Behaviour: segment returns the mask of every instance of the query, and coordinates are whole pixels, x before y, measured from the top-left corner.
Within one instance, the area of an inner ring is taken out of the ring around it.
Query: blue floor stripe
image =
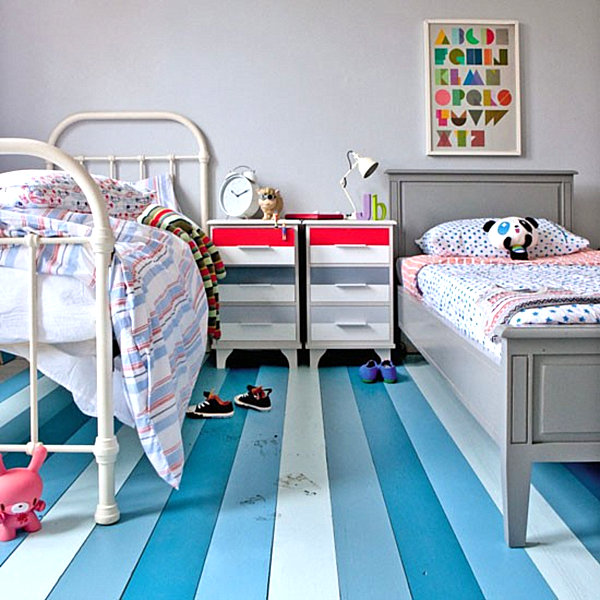
[[[593,556],[596,560],[600,561],[600,499],[595,495],[568,469],[564,465],[556,463],[538,463],[533,465],[532,472],[532,481],[534,485]]]
[[[320,379],[328,467],[340,592],[344,600],[362,600],[366,598],[389,599],[411,598],[410,592],[381,490],[349,379],[347,368],[321,368]]]
[[[487,599],[537,599],[554,598],[554,595],[524,549],[509,549],[504,542],[502,515],[457,447],[446,431],[405,369],[399,368],[399,383],[387,386],[387,390],[436,493],[483,592]]]
[[[44,514],[49,511],[75,479],[87,466],[94,457],[90,454],[52,454],[45,462],[40,472],[44,482],[44,487],[42,497],[47,504]],[[93,443],[96,433],[96,421],[82,414],[72,402],[46,423],[40,422],[40,439],[52,435],[53,442],[81,444]],[[14,540],[0,544],[0,566],[26,538],[25,532],[20,532]],[[2,456],[7,468],[26,466],[31,458],[23,453],[10,453]]]
[[[259,372],[257,384],[272,388],[272,410],[264,413],[249,410],[219,515],[212,538],[195,599],[228,600],[236,598],[247,600],[263,600],[267,597],[269,569],[273,536],[278,485],[281,445],[289,369],[281,367],[263,367]],[[224,564],[230,565],[235,573],[223,568]],[[248,409],[236,407],[235,411],[244,411]]]
[[[396,412],[383,384],[363,384],[358,374],[358,369],[349,369],[352,384],[371,451],[413,597],[418,600],[437,598],[466,600],[484,597],[406,432]]]
[[[600,499],[600,462],[590,463],[568,463],[566,466],[596,498]]]
[[[168,499],[174,490],[158,477],[150,462],[143,456],[121,489],[117,497],[121,511],[121,520],[112,527],[95,527],[49,596],[47,600],[62,600],[68,598],[79,598],[109,600],[120,598]],[[225,373],[205,365],[193,394],[194,402],[200,401],[202,389],[219,389]],[[186,419],[182,431],[186,460],[202,428],[205,421]]]
[[[23,370],[16,373],[4,381],[0,383],[0,402],[1,402],[28,386],[30,381],[30,375],[28,366],[25,366]],[[43,376],[41,372],[37,372],[38,380]]]
[[[46,427],[46,424],[65,409],[70,409],[83,415],[75,406],[71,395],[67,390],[59,387],[50,392],[38,406],[38,421],[40,428],[39,439],[47,443],[55,443],[54,429]],[[11,443],[22,444],[28,442],[30,438],[30,414],[28,409],[0,427],[0,440],[4,443]],[[22,466],[28,464],[28,456],[20,452],[12,452],[3,454],[6,467]]]
[[[246,411],[236,411],[231,419],[213,419],[206,422],[187,462],[179,492],[171,495],[122,598],[141,600],[166,599],[191,600],[194,595],[202,569],[246,416]],[[257,369],[238,369],[229,372],[220,392],[225,400],[245,390],[246,384],[255,381]],[[223,568],[232,569],[232,564],[226,564]]]

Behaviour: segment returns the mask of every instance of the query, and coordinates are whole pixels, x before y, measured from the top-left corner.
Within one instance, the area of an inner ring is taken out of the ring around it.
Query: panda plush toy
[[[527,249],[532,247],[538,242],[538,233],[537,235],[538,223],[534,218],[530,217],[512,217],[489,220],[483,225],[483,229],[487,232],[489,240],[495,247],[508,250],[512,259],[519,260],[528,260],[528,253]]]

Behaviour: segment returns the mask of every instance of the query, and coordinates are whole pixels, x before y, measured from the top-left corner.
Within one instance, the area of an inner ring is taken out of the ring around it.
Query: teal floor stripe
[[[340,592],[343,600],[362,600],[366,598],[375,598],[379,600],[411,598],[410,591],[373,462],[371,458],[368,443],[356,404],[347,368],[320,368],[320,380],[330,489]]]
[[[196,594],[196,599],[229,600],[238,598],[246,600],[263,600],[267,597],[269,569],[273,536],[278,484],[282,434],[288,381],[288,369],[281,367],[262,367],[259,372],[257,384],[272,388],[272,409],[268,412],[259,412],[236,407],[236,411],[248,412],[237,452]],[[230,565],[232,569],[224,569],[223,565]]]
[[[480,588],[404,428],[383,384],[363,384],[355,367],[349,370],[357,402],[402,559],[412,594],[415,599],[429,600],[433,598],[456,599],[462,600],[484,598]]]
[[[12,361],[15,357],[15,356],[6,352],[2,351],[0,351],[0,354],[3,362],[6,363]]]
[[[110,527],[95,527],[49,596],[47,600],[63,600],[67,598],[85,598],[89,600],[111,600],[120,598],[173,489],[159,478],[148,460],[143,456],[117,496],[121,512],[121,522]],[[203,369],[193,394],[194,402],[200,401],[202,389],[219,389],[226,374],[207,365]],[[183,424],[182,434],[186,460],[200,433],[205,421],[188,419]]]
[[[123,595],[126,600],[138,600],[171,599],[186,600],[193,598],[204,562],[246,416],[246,411],[237,411],[230,419],[213,419],[206,422],[187,462],[179,492],[171,495],[140,560]],[[223,398],[228,399],[244,390],[247,383],[255,381],[257,369],[238,369],[229,372],[220,392]],[[227,564],[224,568],[231,569],[233,565]]]
[[[532,474],[532,483],[564,521],[569,528],[580,540],[596,560],[600,561],[600,500],[568,469],[564,465],[555,463],[538,463],[533,465]]]
[[[484,594],[486,599],[537,599],[555,598],[553,594],[525,551],[521,549],[510,549],[504,544],[502,515],[459,450],[438,419],[405,369],[399,368],[399,384],[385,386],[391,398],[437,496],[444,510]]]

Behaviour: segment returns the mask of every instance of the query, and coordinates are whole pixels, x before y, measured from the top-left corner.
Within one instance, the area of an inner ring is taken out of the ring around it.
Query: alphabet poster
[[[521,155],[518,31],[518,21],[440,20],[427,20],[425,24],[425,52],[427,68],[427,154],[432,155]]]

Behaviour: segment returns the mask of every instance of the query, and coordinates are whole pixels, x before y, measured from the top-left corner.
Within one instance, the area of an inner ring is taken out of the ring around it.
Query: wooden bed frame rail
[[[600,325],[505,327],[500,333],[502,340],[502,359],[500,364],[473,342],[463,336],[438,314],[398,286],[397,302],[399,330],[446,379],[464,405],[499,446],[501,452],[503,503],[505,538],[510,547],[526,546],[526,536],[532,462],[600,461]],[[392,216],[399,224],[400,239],[396,243],[396,257],[418,253],[414,241],[429,227],[448,220],[471,217],[497,217],[528,214],[549,218],[570,228],[574,171],[528,172],[509,171],[487,172],[389,171]]]

